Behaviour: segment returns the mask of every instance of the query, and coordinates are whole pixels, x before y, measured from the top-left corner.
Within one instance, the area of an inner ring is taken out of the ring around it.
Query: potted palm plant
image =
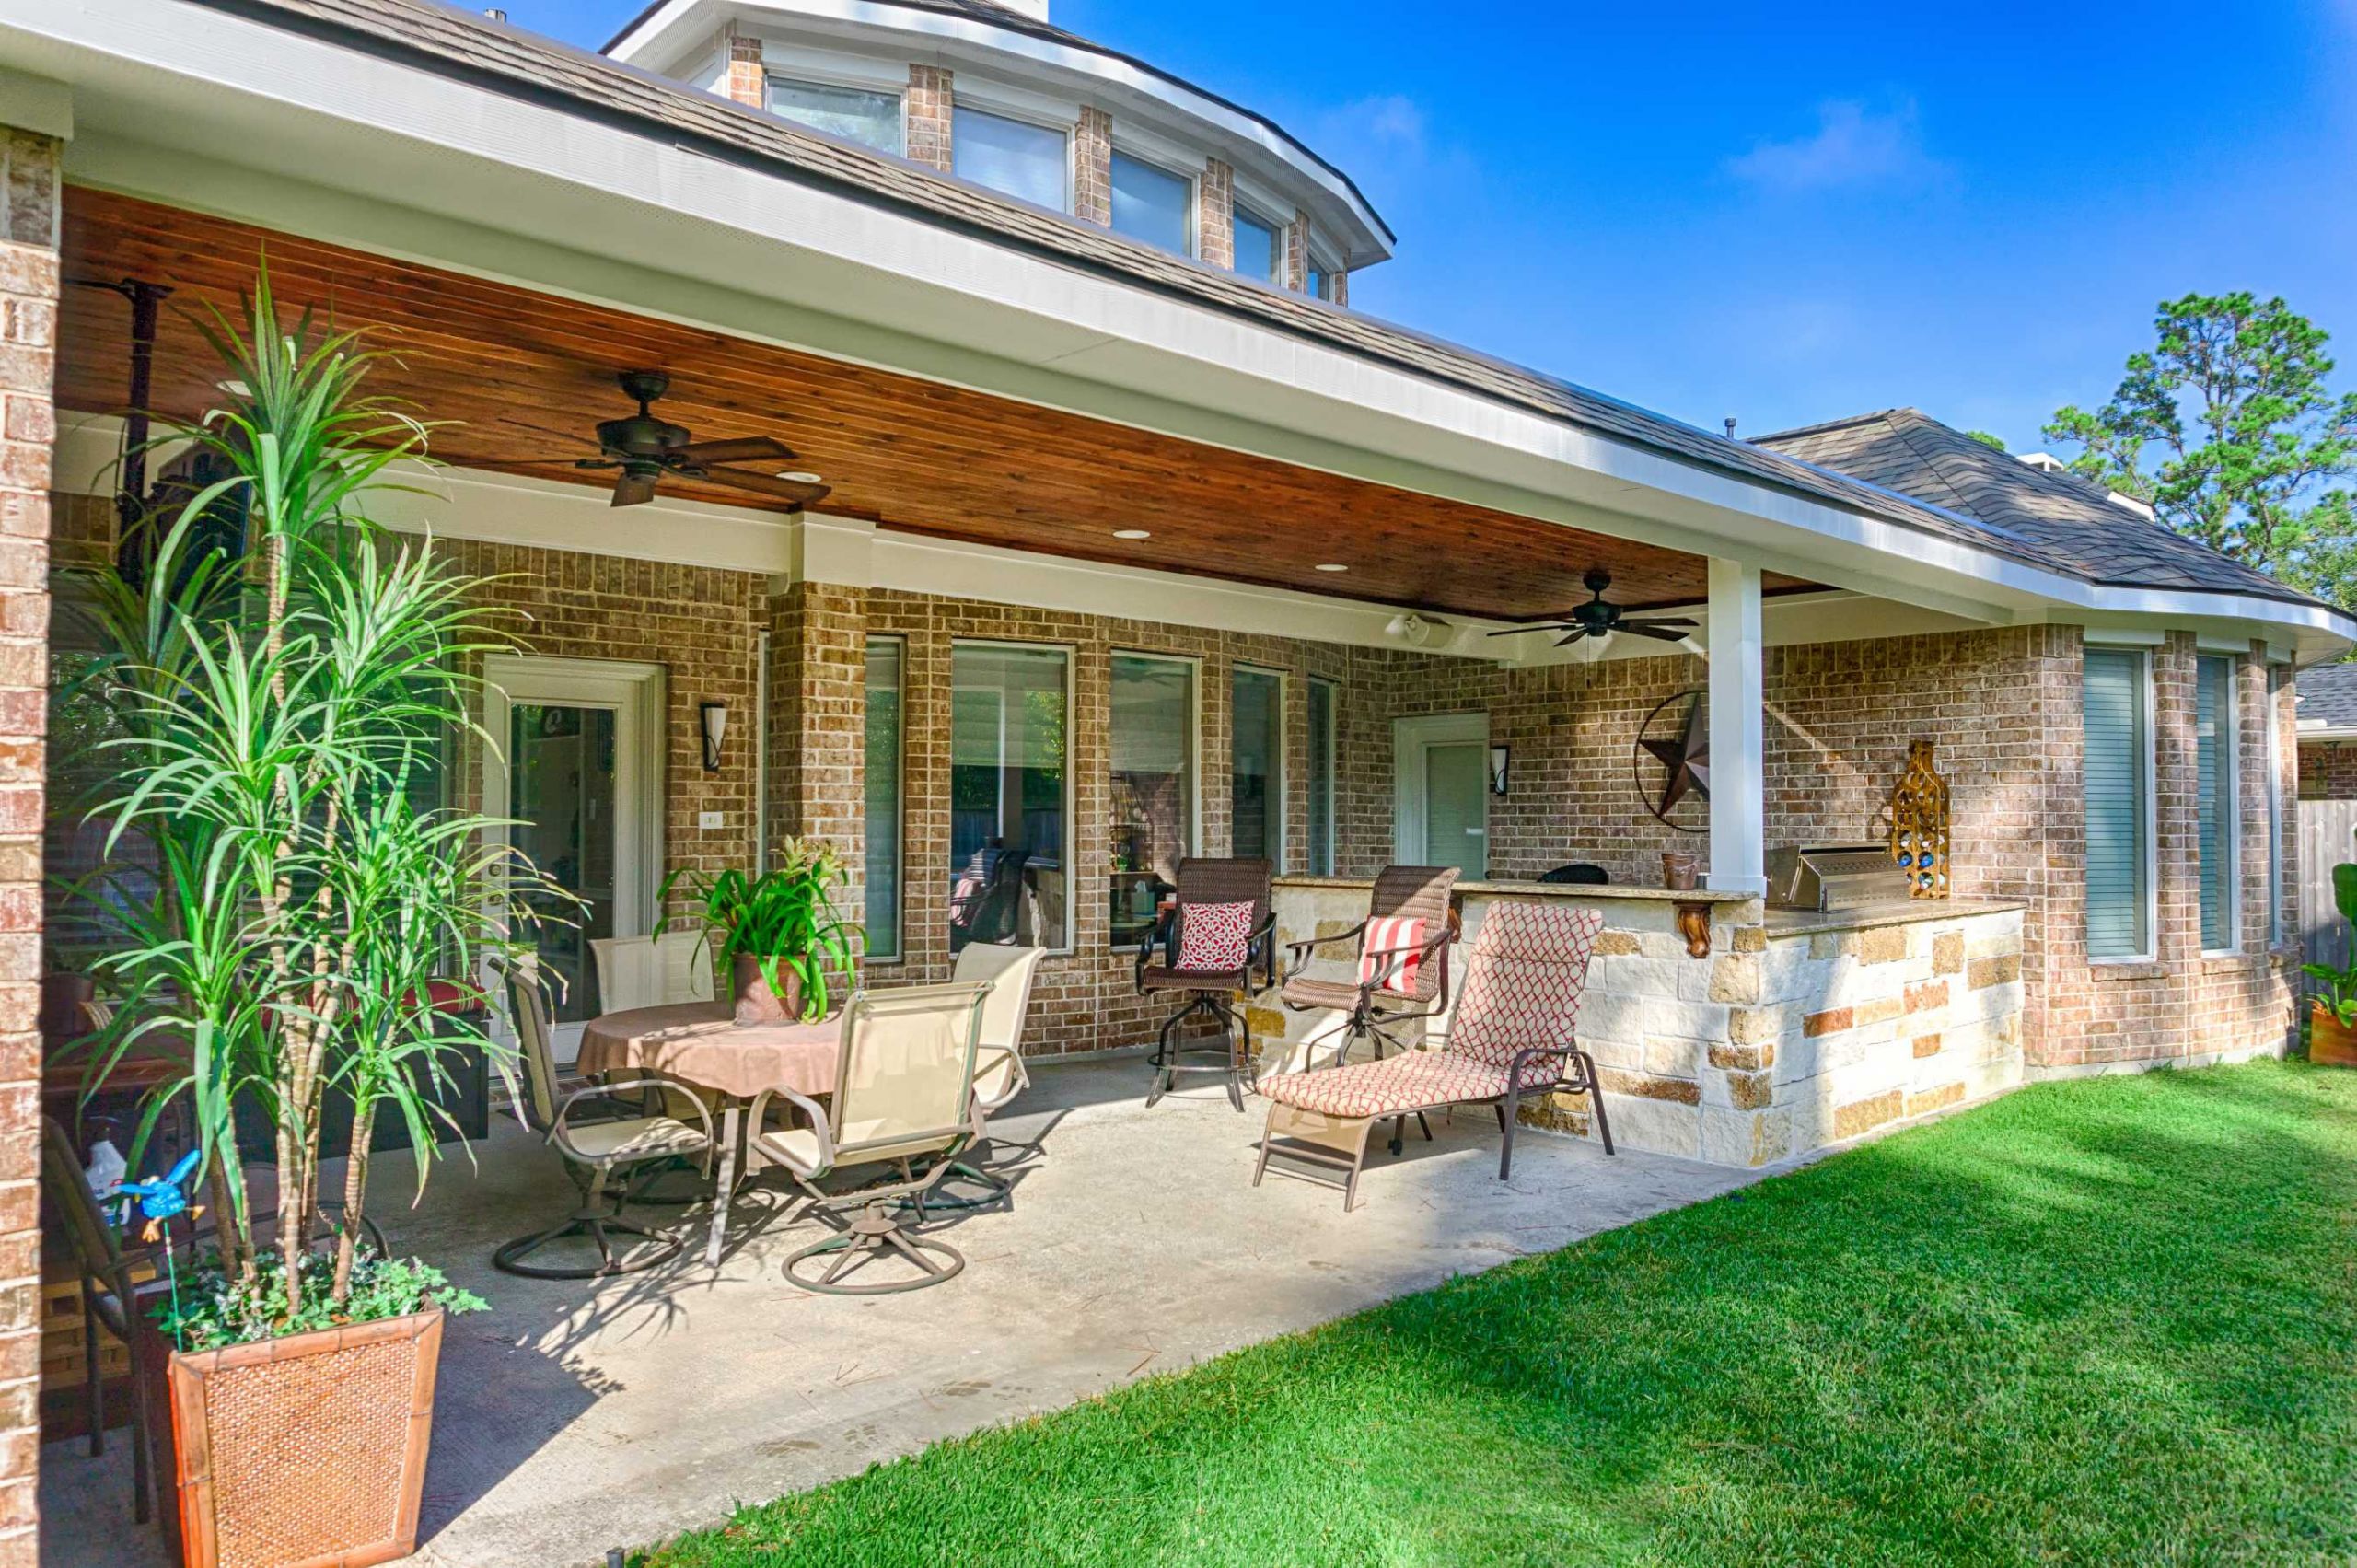
[[[523,899],[545,888],[528,865],[492,843],[488,819],[422,804],[415,776],[446,738],[470,726],[472,669],[489,646],[471,581],[443,570],[428,542],[396,546],[370,525],[369,496],[390,482],[393,464],[423,459],[426,427],[362,389],[373,358],[347,335],[281,321],[264,272],[238,316],[197,316],[235,399],[194,424],[163,424],[164,438],[203,451],[217,479],[148,519],[145,569],[84,573],[83,591],[103,647],[68,699],[104,705],[110,722],[95,731],[110,782],[86,809],[107,830],[107,865],[88,888],[118,935],[98,968],[120,999],[114,1025],[93,1041],[87,1076],[96,1084],[151,1033],[185,1050],[185,1070],[151,1098],[134,1142],[144,1144],[174,1098],[193,1107],[195,1204],[209,1212],[212,1250],[184,1269],[159,1319],[174,1348],[168,1368],[184,1553],[188,1562],[372,1564],[413,1550],[443,1316],[482,1306],[425,1262],[385,1257],[366,1240],[372,1132],[381,1116],[404,1124],[422,1186],[435,1148],[436,1087],[459,1052],[497,1053],[481,1010],[430,1005],[430,984],[517,947]],[[270,1213],[261,1213],[236,1132],[239,1107],[267,1121],[275,1172]],[[348,1104],[354,1125],[339,1193],[324,1193],[320,1135],[331,1099]],[[201,531],[218,536],[224,511],[243,520],[243,552],[193,545]]]
[[[684,889],[714,962],[727,974],[734,990],[737,1021],[746,1024],[822,1018],[831,1010],[830,977],[848,976],[865,932],[837,913],[834,900],[845,874],[842,860],[824,841],[790,840],[782,848],[779,864],[758,876],[729,869],[714,876],[681,867],[666,879],[659,896],[666,910],[656,924],[657,936],[671,926],[673,889]]]
[[[2304,973],[2324,983],[2324,993],[2311,999],[2308,1056],[2313,1063],[2357,1067],[2357,864],[2342,863],[2333,867],[2332,882],[2337,910],[2350,928],[2350,963],[2339,966],[2316,962],[2303,964]]]

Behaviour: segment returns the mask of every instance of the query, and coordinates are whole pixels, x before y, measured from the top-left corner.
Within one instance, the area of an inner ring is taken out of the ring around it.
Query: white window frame
[[[882,642],[896,645],[900,651],[900,714],[896,771],[898,787],[892,861],[899,895],[894,912],[895,951],[888,957],[863,956],[864,963],[877,968],[897,968],[908,960],[908,893],[906,844],[909,810],[908,744],[910,674],[910,640],[905,633],[870,633],[864,638],[864,650]],[[864,844],[871,830],[865,811],[865,714],[864,679],[863,701],[863,806],[862,827]],[[863,918],[866,889],[863,881]]]
[[[1075,830],[1075,769],[1072,764],[1072,745],[1074,733],[1078,653],[1074,644],[980,637],[959,637],[951,639],[947,688],[952,712],[947,761],[945,770],[945,790],[955,766],[954,722],[956,653],[960,648],[1048,652],[1062,655],[1065,662],[1064,721],[1067,755],[1062,803],[1064,821],[1065,932],[1062,945],[1039,949],[1047,957],[1070,957],[1075,953],[1077,941],[1079,881],[1077,871],[1080,849]],[[944,796],[945,817],[951,814],[949,796]],[[942,936],[946,940],[947,929],[946,915]]]
[[[1193,259],[1200,254],[1202,221],[1201,168],[1186,167],[1182,155],[1162,153],[1129,136],[1117,134],[1109,146],[1107,176],[1108,226],[1111,225],[1111,157],[1118,156],[1144,163],[1164,174],[1185,180],[1187,188],[1187,215],[1184,226],[1185,249],[1176,253]]]
[[[1277,773],[1272,781],[1270,860],[1273,870],[1281,875],[1288,869],[1290,743],[1290,672],[1283,668],[1236,660],[1229,669],[1229,722],[1230,746],[1228,774],[1231,854],[1242,854],[1234,842],[1235,739],[1237,732],[1234,691],[1237,676],[1247,674],[1267,676],[1276,682],[1274,761]]]
[[[1284,250],[1289,222],[1274,220],[1259,202],[1247,200],[1239,193],[1232,196],[1230,215],[1230,270],[1242,276],[1282,289],[1287,286],[1284,261]],[[1274,238],[1273,267],[1270,274],[1245,273],[1235,264],[1234,247],[1236,221],[1240,214],[1271,228]]]
[[[969,92],[961,81],[951,103],[951,173],[957,178],[955,168],[957,139],[955,129],[956,111],[962,109],[1059,134],[1063,144],[1062,212],[1070,215],[1074,206],[1077,103],[1066,113],[1059,115],[1057,108],[1028,95],[1010,95],[999,91]],[[1010,194],[984,185],[1002,196]]]
[[[2200,679],[2202,664],[2214,660],[2223,663],[2226,672],[2224,695],[2220,706],[2220,788],[2219,813],[2226,854],[2222,881],[2226,908],[2226,945],[2213,948],[2204,944],[2200,950],[2204,958],[2236,956],[2242,951],[2241,872],[2243,857],[2239,768],[2242,727],[2239,712],[2244,656],[2207,651],[2196,653],[2195,685],[2197,729]],[[2201,847],[2197,831],[2196,940],[2202,939],[2198,863]],[[2197,796],[2200,736],[2196,732]]]
[[[2090,627],[2084,636],[2084,649],[2131,654],[2137,660],[2140,704],[2142,716],[2143,745],[2138,761],[2142,786],[2138,790],[2140,834],[2142,854],[2141,899],[2146,938],[2145,947],[2138,953],[2086,957],[2090,969],[2155,963],[2160,943],[2159,876],[2156,800],[2157,714],[2153,645],[2142,639],[2110,641]],[[2080,805],[2084,844],[2085,799],[2083,789]],[[2083,946],[2085,939],[2085,912],[2083,907],[2081,932]]]
[[[1202,656],[1119,645],[1109,650],[1108,667],[1107,763],[1109,777],[1112,715],[1109,709],[1109,681],[1112,658],[1126,658],[1187,666],[1190,671],[1190,697],[1188,740],[1193,779],[1188,829],[1190,854],[1202,854],[1204,791],[1203,772],[1204,661]]]
[[[2283,758],[2281,745],[2279,666],[2270,661],[2262,665],[2267,770],[2268,944],[2270,950],[2282,947],[2285,939],[2283,867],[2285,835],[2283,830]]]
[[[780,63],[763,58],[763,111],[821,135],[832,134],[817,130],[769,108],[771,87],[779,82],[858,92],[891,99],[900,132],[900,148],[890,156],[905,157],[908,141],[906,109],[907,82],[905,75],[896,83],[881,82],[870,76],[830,69],[780,68]]]
[[[1427,865],[1429,805],[1427,752],[1435,746],[1475,744],[1484,749],[1484,779],[1491,735],[1490,714],[1486,710],[1400,717],[1394,720],[1394,854],[1400,865]],[[1481,792],[1481,869],[1467,880],[1480,881],[1489,876],[1492,796],[1486,786]]]
[[[1328,692],[1329,763],[1323,794],[1329,838],[1329,864],[1322,869],[1317,865],[1308,823],[1305,823],[1305,851],[1309,876],[1334,876],[1341,863],[1341,837],[1339,776],[1341,760],[1340,748],[1342,682],[1332,678],[1310,674],[1306,679],[1305,696],[1323,687]],[[1305,705],[1306,745],[1305,759],[1305,784],[1315,807],[1317,782],[1307,766],[1309,749],[1317,745],[1318,736],[1314,708],[1306,700]]]

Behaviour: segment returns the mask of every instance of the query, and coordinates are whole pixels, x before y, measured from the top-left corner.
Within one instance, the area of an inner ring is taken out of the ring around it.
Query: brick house
[[[1462,865],[1469,923],[1496,900],[1578,896],[1608,914],[1585,1027],[1630,1143],[1749,1166],[2041,1076],[2278,1051],[2292,1028],[2293,672],[2357,641],[2350,617],[2187,542],[2116,500],[1902,409],[1740,442],[1350,311],[1348,280],[1395,243],[1355,185],[1269,119],[1051,24],[1041,5],[666,0],[596,56],[421,0],[94,0],[0,12],[1,688],[0,897],[8,912],[6,1279],[30,1284],[36,981],[43,971],[41,745],[49,566],[107,559],[134,329],[115,280],[168,285],[177,304],[232,299],[266,248],[279,294],[399,345],[377,382],[442,421],[432,495],[388,497],[385,522],[433,533],[460,566],[494,575],[529,650],[496,668],[488,723],[510,753],[449,758],[448,788],[524,817],[538,858],[575,865],[604,932],[644,931],[667,869],[757,865],[788,834],[829,838],[856,866],[878,985],[945,976],[970,876],[1017,865],[1007,935],[1049,947],[1033,1039],[1043,1054],[1135,1048],[1159,1016],[1131,993],[1131,950],[1180,855],[1266,854],[1289,935],[1364,910],[1366,878],[1392,860]],[[1914,739],[1932,740],[1954,794],[1953,897],[1823,914],[1766,900],[1771,851],[1873,842]],[[668,373],[656,412],[706,437],[774,435],[795,456],[755,479],[830,487],[818,504],[689,475],[625,507],[554,438],[629,412],[617,372]],[[154,404],[191,415],[216,395],[197,338],[167,309],[154,348]],[[1664,811],[1643,759],[1694,709],[1713,786]],[[1596,595],[1615,607],[1689,624],[1678,643],[1617,634],[1561,648],[1546,628]],[[522,755],[560,762],[599,806],[531,796]],[[33,1376],[20,1308],[7,1373],[19,1433]],[[1704,889],[1661,889],[1664,851],[1701,854]],[[1541,887],[1538,875],[1574,862],[1602,869],[1606,887]],[[0,1529],[29,1519],[29,1482],[15,1484]],[[1255,1010],[1277,1045],[1296,1022]]]
[[[2357,800],[2357,664],[2336,662],[2304,670],[2296,680],[2296,724],[2298,760],[2297,794],[2301,800]]]

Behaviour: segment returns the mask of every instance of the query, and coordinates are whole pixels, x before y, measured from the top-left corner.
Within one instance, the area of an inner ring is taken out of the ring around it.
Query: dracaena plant
[[[831,846],[820,840],[793,840],[783,846],[778,865],[753,877],[733,868],[712,876],[691,868],[676,869],[665,881],[658,899],[667,907],[656,928],[659,936],[676,922],[670,904],[675,889],[686,892],[706,945],[725,976],[738,957],[751,958],[772,991],[783,1000],[797,988],[803,1018],[821,1018],[830,1011],[830,978],[847,975],[865,941],[863,927],[838,915],[834,901],[844,877],[844,865]]]
[[[237,313],[194,314],[235,399],[193,423],[159,419],[159,442],[205,448],[225,477],[149,519],[153,555],[136,583],[110,567],[80,574],[101,651],[66,700],[99,705],[108,722],[81,727],[95,753],[79,767],[107,780],[79,808],[105,830],[105,865],[76,889],[114,937],[96,967],[120,1000],[113,1025],[90,1042],[86,1080],[95,1086],[149,1032],[185,1042],[187,1070],[150,1097],[135,1142],[144,1144],[173,1099],[192,1106],[220,1250],[220,1276],[242,1322],[277,1331],[370,1308],[375,1263],[358,1255],[372,1133],[380,1118],[397,1118],[417,1155],[420,1183],[435,1151],[435,1098],[461,1051],[482,1051],[509,1067],[479,1022],[426,1005],[430,980],[477,974],[488,958],[523,949],[530,899],[551,889],[527,861],[501,847],[492,819],[420,803],[412,776],[443,746],[470,730],[481,655],[509,645],[486,629],[477,582],[447,569],[426,540],[397,543],[374,526],[374,501],[399,485],[395,465],[423,460],[429,428],[364,386],[377,355],[305,314],[283,323],[264,268]],[[321,1225],[321,1110],[331,1088],[350,1096],[354,1127],[331,1259],[309,1254]],[[275,1240],[260,1234],[236,1134],[241,1104],[267,1120],[276,1167]],[[197,526],[226,500],[244,503],[244,554],[235,561],[195,546]]]

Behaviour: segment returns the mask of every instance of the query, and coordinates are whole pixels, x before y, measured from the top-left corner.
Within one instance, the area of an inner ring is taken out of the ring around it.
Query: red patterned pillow
[[[1251,931],[1252,902],[1202,903],[1182,906],[1180,947],[1174,967],[1179,971],[1220,973],[1240,970],[1247,966]]]
[[[1387,916],[1367,922],[1359,968],[1359,983],[1364,986],[1388,971],[1379,989],[1399,994],[1414,996],[1425,934],[1424,920]]]

